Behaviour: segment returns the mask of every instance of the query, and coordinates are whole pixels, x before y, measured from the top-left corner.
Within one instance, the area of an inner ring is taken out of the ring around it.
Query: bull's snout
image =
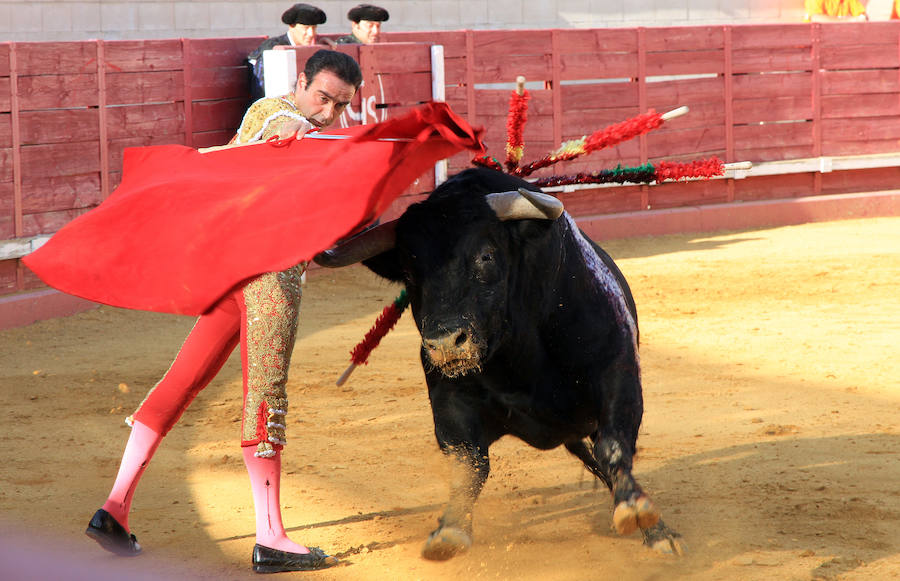
[[[480,368],[480,347],[470,332],[465,329],[458,329],[439,336],[423,336],[423,346],[429,362],[437,368],[443,374],[449,377],[455,377]]]
[[[423,338],[423,342],[427,350],[438,352],[449,352],[453,350],[464,349],[469,340],[469,334],[462,329],[455,331],[436,338]]]

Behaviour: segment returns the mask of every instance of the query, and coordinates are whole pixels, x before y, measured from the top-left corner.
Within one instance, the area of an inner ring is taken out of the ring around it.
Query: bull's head
[[[398,220],[379,225],[317,256],[315,261],[324,266],[343,266],[362,261],[377,274],[406,285],[415,319],[422,337],[423,362],[448,377],[457,377],[479,369],[506,337],[516,332],[515,302],[510,293],[530,292],[524,287],[535,284],[535,270],[540,271],[541,254],[549,250],[540,241],[563,211],[562,203],[554,197],[528,189],[528,183],[501,174],[500,184],[516,188],[508,191],[489,191],[493,177],[485,184],[483,170],[469,170],[445,183],[425,201],[411,206]]]

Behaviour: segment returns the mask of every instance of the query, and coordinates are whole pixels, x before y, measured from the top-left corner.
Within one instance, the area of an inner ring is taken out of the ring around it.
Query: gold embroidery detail
[[[278,134],[283,123],[292,119],[296,120],[305,119],[299,112],[293,102],[292,96],[288,95],[280,98],[267,98],[261,99],[252,104],[245,114],[237,133],[236,143],[249,143],[257,141],[264,141]]]
[[[246,307],[247,327],[246,345],[247,353],[247,392],[244,408],[242,438],[245,443],[258,440],[284,445],[285,441],[285,418],[288,408],[286,386],[291,356],[295,341],[301,296],[301,276],[305,268],[305,262],[281,272],[263,274],[244,286],[243,294]]]

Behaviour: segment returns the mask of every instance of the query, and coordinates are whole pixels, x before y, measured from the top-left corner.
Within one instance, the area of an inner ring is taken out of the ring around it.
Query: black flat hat
[[[362,20],[375,21],[386,21],[389,19],[389,15],[388,11],[381,7],[369,4],[360,4],[349,10],[347,15],[348,19],[354,22],[358,22]]]
[[[325,24],[327,18],[325,12],[318,8],[309,4],[303,3],[296,3],[282,14],[282,22],[288,25],[301,24],[308,26]]]

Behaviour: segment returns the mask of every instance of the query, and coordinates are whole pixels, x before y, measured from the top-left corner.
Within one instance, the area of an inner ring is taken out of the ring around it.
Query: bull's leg
[[[644,493],[631,474],[631,460],[632,454],[628,452],[621,440],[614,437],[605,437],[595,433],[592,437],[594,443],[592,451],[583,440],[565,443],[567,450],[580,459],[591,472],[606,484],[612,493],[615,506],[614,523],[618,533],[624,535],[632,533],[639,528],[644,529],[651,527],[659,520],[659,512],[650,498]]]
[[[602,433],[594,444],[594,453],[601,473],[606,474],[611,484],[611,490],[615,507],[613,517],[613,521],[618,533],[622,535],[630,534],[639,529],[646,529],[656,524],[660,516],[659,511],[653,502],[632,476],[633,447],[628,446],[624,438]]]
[[[422,553],[425,558],[432,560],[446,560],[469,549],[472,543],[472,525],[474,505],[490,472],[489,458],[486,449],[482,452],[466,446],[442,446],[444,452],[453,459],[450,484],[450,498],[440,519],[438,528],[431,533],[424,546]]]
[[[501,434],[488,430],[477,410],[477,402],[471,403],[466,400],[465,390],[459,388],[457,383],[444,384],[441,378],[427,376],[436,438],[441,449],[452,461],[449,500],[440,519],[438,528],[431,533],[424,546],[422,553],[425,558],[433,560],[445,560],[467,550],[472,545],[472,522],[474,505],[490,472],[488,448]]]

